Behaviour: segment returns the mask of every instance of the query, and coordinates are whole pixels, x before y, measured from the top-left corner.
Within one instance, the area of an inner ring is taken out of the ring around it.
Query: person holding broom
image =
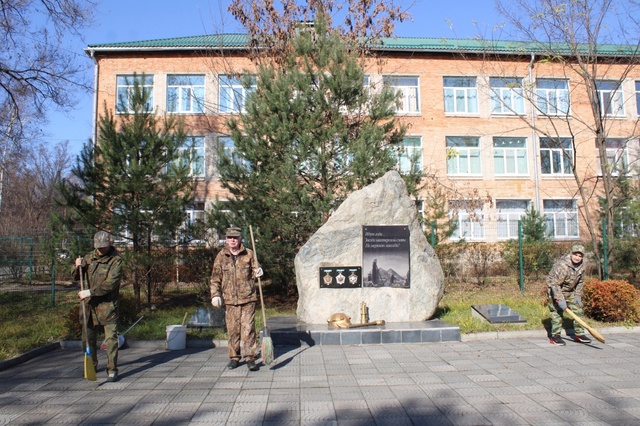
[[[214,259],[210,283],[211,301],[213,307],[225,306],[225,318],[229,338],[228,343],[229,362],[226,368],[235,370],[239,365],[243,354],[247,366],[250,371],[257,371],[258,367],[255,363],[256,351],[255,310],[256,312],[257,296],[255,279],[262,276],[263,272],[256,260],[252,250],[245,248],[242,241],[240,228],[231,227],[226,230],[224,247]]]
[[[580,244],[573,244],[570,253],[557,260],[553,266],[546,280],[547,298],[547,303],[551,318],[551,332],[550,343],[560,346],[565,346],[564,342],[560,335],[563,322],[563,312],[569,307],[579,318],[583,318],[582,303],[582,294],[585,270],[583,259],[584,255],[584,246]],[[586,335],[583,327],[574,321],[575,335],[572,339],[580,343],[591,343],[591,339]]]
[[[78,280],[83,273],[84,289],[78,293],[78,297],[86,304],[86,338],[85,347],[89,347],[94,365],[97,371],[98,362],[97,353],[97,329],[99,325],[104,327],[107,355],[107,382],[114,382],[118,380],[118,370],[117,366],[118,352],[118,339],[117,332],[119,309],[119,293],[122,269],[122,259],[113,245],[111,235],[105,231],[98,231],[94,236],[94,251],[82,257],[78,257],[75,262],[74,279]]]

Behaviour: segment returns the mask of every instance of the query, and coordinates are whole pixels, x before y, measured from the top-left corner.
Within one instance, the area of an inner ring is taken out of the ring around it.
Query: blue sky
[[[93,71],[91,61],[83,50],[89,44],[142,40],[227,32],[245,32],[226,11],[228,0],[102,0],[95,15],[95,25],[83,32],[83,40],[70,43],[66,48],[77,54],[88,67],[88,79],[92,79]],[[502,21],[495,10],[494,0],[455,0],[451,1],[431,0],[395,0],[413,15],[413,22],[402,23],[396,27],[396,35],[407,37],[430,37],[469,38],[479,34],[489,37],[494,27]],[[68,113],[50,110],[49,123],[42,129],[48,142],[54,144],[68,139],[71,154],[75,157],[80,151],[83,144],[92,136],[92,94],[79,94],[77,107]]]

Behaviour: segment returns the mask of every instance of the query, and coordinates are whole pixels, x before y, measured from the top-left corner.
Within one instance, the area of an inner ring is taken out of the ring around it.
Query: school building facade
[[[381,84],[391,85],[403,94],[396,115],[408,128],[404,143],[405,155],[400,156],[397,168],[402,172],[411,166],[407,158],[417,154],[419,168],[450,190],[450,199],[444,200],[459,224],[450,240],[485,241],[490,242],[517,238],[517,220],[532,206],[544,215],[549,236],[558,241],[588,239],[584,223],[583,199],[579,195],[573,168],[588,192],[592,212],[599,210],[597,197],[602,191],[602,173],[595,141],[593,112],[583,79],[568,67],[540,55],[534,45],[506,41],[490,42],[420,38],[387,38],[377,51],[381,59],[367,65],[365,83],[374,88]],[[198,220],[216,199],[226,199],[215,169],[215,145],[222,144],[227,152],[233,152],[233,142],[226,134],[224,122],[228,115],[242,113],[245,90],[235,73],[254,68],[245,49],[247,37],[241,33],[89,45],[85,51],[94,60],[94,123],[106,108],[115,114],[128,112],[127,101],[135,78],[152,92],[148,108],[159,114],[176,114],[182,116],[198,154],[191,173],[198,182],[196,202],[188,211],[190,220]],[[607,122],[607,158],[615,173],[637,174],[634,169],[640,155],[640,66],[629,68],[630,55],[619,53],[615,46],[603,51],[602,77],[596,85]],[[473,193],[481,203],[468,203]]]

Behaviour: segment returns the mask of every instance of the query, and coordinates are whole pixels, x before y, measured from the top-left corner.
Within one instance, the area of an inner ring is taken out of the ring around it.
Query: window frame
[[[493,146],[494,172],[496,176],[503,177],[529,176],[528,163],[528,158],[527,137],[493,137]],[[496,147],[496,142],[501,142],[523,142],[523,147]],[[498,173],[498,162],[500,158],[503,163],[502,168],[502,172]],[[513,161],[513,172],[509,172],[509,160]],[[522,152],[524,155],[524,160],[518,161]],[[524,164],[524,170],[520,170],[521,164]],[[497,153],[501,153],[500,157]]]
[[[524,115],[525,111],[524,93],[523,84],[523,79],[519,77],[490,77],[490,89],[491,111],[492,115]]]
[[[205,74],[167,74],[167,111],[174,114],[203,114],[205,111],[204,105],[205,99]],[[173,78],[178,79],[188,79],[188,82],[177,81],[173,83],[169,81]],[[202,81],[200,85],[191,80],[195,78],[201,78]],[[189,107],[185,108],[183,103],[188,103]]]
[[[183,153],[188,150],[194,150],[196,154],[194,158],[188,164],[190,170],[189,175],[194,178],[202,178],[206,177],[206,141],[204,136],[186,136],[184,146],[178,149],[180,152],[180,159],[175,161],[184,161]],[[197,168],[200,164],[201,172],[199,173],[194,173]],[[196,145],[196,140],[201,141],[201,144]],[[202,151],[200,155],[196,153]],[[191,143],[188,142],[190,139]]]
[[[484,210],[481,208],[476,208],[470,209],[467,202],[458,200],[449,201],[449,218],[456,221],[456,227],[449,237],[450,241],[458,241],[462,240],[469,241],[486,241],[486,231]]]
[[[624,94],[622,88],[622,82],[614,80],[598,80],[596,83],[597,94],[603,116],[604,117],[625,117],[624,102]],[[614,87],[603,88],[602,86],[608,86],[611,85]],[[614,106],[616,107],[614,112]]]
[[[218,77],[219,91],[218,102],[220,114],[238,114],[246,112],[246,97],[257,88],[255,78],[251,75],[252,85],[248,88],[244,86],[244,79],[246,76],[235,77],[231,75],[221,74]]]
[[[637,80],[633,83],[635,83],[635,89],[636,107],[636,112],[639,117],[640,115],[640,80]]]
[[[397,156],[397,169],[401,174],[416,173],[420,173],[422,170],[422,136],[405,136]],[[415,159],[415,163],[411,162]]]
[[[547,199],[543,201],[543,215],[545,222],[546,233],[551,238],[555,240],[562,240],[579,239],[579,220],[577,203],[575,199]],[[563,202],[567,202],[571,204],[570,209],[564,208],[553,209],[547,206],[550,203],[560,203]],[[557,224],[563,224],[565,231],[564,233],[558,233],[559,225]],[[571,234],[568,232],[571,228],[575,229],[575,234]],[[574,223],[573,227],[569,226],[572,220]],[[550,228],[550,223],[552,224]]]
[[[135,112],[131,107],[133,91],[137,79],[139,86],[144,91],[148,89],[149,96],[146,102],[145,112],[152,112],[154,107],[154,76],[147,74],[116,74],[116,101],[115,110],[116,114],[130,114]]]
[[[496,202],[497,236],[498,240],[503,240],[518,239],[518,222],[526,215],[526,211],[530,208],[531,200],[521,199],[498,199]],[[517,202],[524,203],[524,208],[520,210],[520,207],[514,208],[507,208],[499,207],[500,204],[509,203],[519,203]]]
[[[443,83],[444,109],[446,114],[473,115],[479,115],[478,88],[477,77],[469,76],[443,76]],[[459,82],[464,83],[461,85],[451,84],[449,83]],[[464,85],[468,82],[473,82],[473,85]],[[460,99],[463,99],[463,105],[460,105]]]
[[[569,82],[567,79],[549,78],[538,78],[536,81],[536,106],[538,115],[551,116],[567,116],[571,115],[571,103],[569,87]],[[542,82],[559,87],[558,83],[562,83],[566,86],[564,88],[558,87],[539,87]],[[562,105],[563,99],[567,99],[563,102],[566,105]],[[566,110],[561,109],[566,106]]]
[[[395,114],[417,114],[421,112],[420,101],[420,79],[418,76],[404,75],[383,75],[383,83],[392,89],[396,93],[400,92],[401,94],[396,104],[395,109]],[[416,84],[401,84],[404,82],[409,82],[411,81]]]
[[[251,166],[248,160],[244,159],[242,156],[236,155],[236,150],[235,143],[232,138],[228,135],[218,135],[216,138],[216,143],[218,147],[222,147],[222,149],[226,156],[230,156],[238,166],[241,166],[250,171]],[[227,141],[232,143],[230,144],[226,143]]]
[[[472,136],[446,136],[445,139],[447,154],[447,176],[482,177],[482,163],[480,141],[480,137]],[[463,146],[457,145],[450,145],[450,141],[453,142],[457,140],[463,142],[469,142],[474,141],[478,144],[474,147],[468,145]],[[462,158],[466,158],[466,168],[469,172],[461,172],[460,164]],[[473,174],[474,164],[477,161],[477,172]],[[456,167],[454,172],[452,166],[454,163]],[[460,155],[464,152],[466,152],[465,156]]]
[[[573,142],[571,138],[554,138],[540,137],[538,141],[539,146],[541,175],[549,177],[566,177],[573,176],[573,161],[574,157]],[[569,144],[569,149],[561,146],[555,147],[543,147],[543,142],[552,141],[555,139],[559,139],[557,145],[564,144],[565,142]],[[559,155],[565,161],[560,161],[562,171],[558,172],[554,172],[554,167],[557,163],[554,162]],[[543,163],[545,160],[545,154],[548,152],[549,168],[550,172],[545,173],[545,168]],[[568,170],[567,167],[567,161],[568,163]]]
[[[612,165],[611,176],[615,176],[626,175],[629,173],[629,154],[628,139],[622,138],[605,138],[606,164],[608,165]],[[618,161],[622,160],[622,170],[617,165]],[[614,144],[620,146],[608,146]]]

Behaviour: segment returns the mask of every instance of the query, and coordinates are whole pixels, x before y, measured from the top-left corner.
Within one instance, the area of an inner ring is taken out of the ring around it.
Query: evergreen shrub
[[[640,308],[639,304],[640,296],[640,291],[628,282],[621,280],[610,280],[604,281],[593,279],[586,282],[583,290],[584,296],[584,304],[583,308],[586,315],[599,321],[608,322],[636,322],[640,321]]]

